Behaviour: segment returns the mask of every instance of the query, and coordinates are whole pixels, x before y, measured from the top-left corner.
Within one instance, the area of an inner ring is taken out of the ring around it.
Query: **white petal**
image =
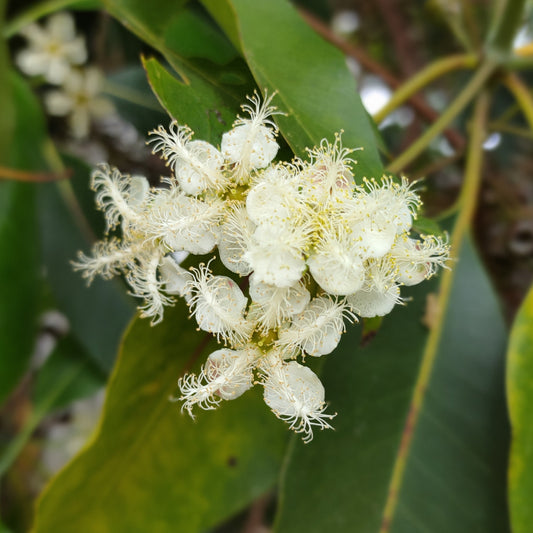
[[[192,278],[192,273],[179,266],[179,265],[171,254],[162,259],[159,269],[161,280],[165,285],[165,291],[170,294],[175,294],[183,297],[187,297],[188,293],[186,289],[186,285]]]
[[[85,41],[84,37],[77,37],[69,42],[64,44],[64,50],[65,56],[71,64],[76,65],[80,65],[86,62],[88,57]]]
[[[247,170],[262,168],[266,167],[275,157],[279,148],[277,143],[271,130],[265,126],[248,123],[236,127],[223,135],[221,146],[221,150],[226,160],[232,163],[242,163]]]
[[[345,295],[354,293],[362,287],[365,277],[365,272],[363,263],[360,257],[354,255],[348,250],[335,250],[331,249],[315,253],[310,256],[307,261],[311,274],[320,287],[330,294],[339,295]]]
[[[50,115],[55,116],[64,116],[71,112],[73,108],[74,103],[70,96],[64,92],[59,90],[52,90],[45,93],[44,98],[44,103],[47,110]]]
[[[48,66],[45,72],[43,73],[47,81],[53,84],[61,84],[68,76],[71,70],[70,64],[62,57],[50,57],[49,60]]]
[[[55,37],[58,41],[69,41],[75,38],[75,26],[73,16],[66,12],[60,12],[52,15],[47,21],[46,27],[51,36]]]
[[[245,260],[252,266],[255,275],[258,281],[279,287],[290,287],[300,280],[305,269],[305,260],[302,254],[297,250],[280,242],[278,246],[273,246],[271,243],[251,245],[244,255]]]
[[[264,401],[272,410],[277,417],[290,423],[290,428],[299,433],[304,433],[304,442],[309,442],[313,436],[313,425],[323,429],[332,427],[324,420],[335,416],[324,414],[325,407],[324,399],[325,393],[324,388],[318,377],[310,369],[294,361],[278,365],[273,368],[264,383]]]
[[[16,55],[15,61],[20,70],[25,74],[30,76],[34,76],[46,73],[48,62],[48,57],[44,52],[28,49],[26,50],[22,50]]]
[[[239,350],[221,349],[211,353],[207,360],[205,373],[210,381],[216,381],[220,383],[220,387],[217,389],[216,394],[225,400],[231,400],[240,396],[253,386],[253,379],[252,362],[257,353],[250,350]]]
[[[378,258],[382,257],[389,252],[394,242],[396,235],[396,226],[392,224],[381,223],[375,216],[372,220],[358,223],[352,226],[353,235],[357,245],[361,250],[361,254],[366,258]]]
[[[329,297],[316,297],[311,301],[303,312],[293,317],[291,326],[280,333],[277,343],[280,346],[286,346],[288,350],[300,348],[310,355],[317,357],[331,353],[337,346],[344,331],[345,304]]]
[[[246,210],[242,207],[238,207],[229,211],[220,229],[218,247],[220,258],[223,264],[231,271],[239,274],[243,276],[250,274],[252,269],[248,262],[243,258],[246,251],[255,227],[247,215]]]
[[[204,141],[191,141],[185,146],[190,155],[190,159],[176,158],[174,169],[175,175],[183,190],[187,193],[196,196],[212,186],[212,181],[217,181],[222,184],[224,177],[217,171],[223,165],[223,158],[219,151],[210,144]]]
[[[310,294],[303,283],[298,283],[291,287],[281,288],[274,285],[269,285],[257,280],[257,276],[253,273],[250,279],[250,285],[249,290],[250,296],[255,305],[255,309],[253,313],[253,317],[259,324],[264,332],[270,329],[277,328],[281,326],[283,322],[288,320],[295,315],[302,312],[310,300]]]
[[[393,285],[386,290],[381,291],[376,288],[372,288],[368,290],[361,290],[354,294],[347,297],[347,302],[359,316],[369,318],[377,316],[384,316],[392,311],[394,307],[400,300],[400,289],[397,285]]]
[[[244,318],[244,312],[247,305],[247,299],[234,281],[224,276],[213,276],[207,265],[200,265],[199,269],[193,269],[194,279],[186,285],[185,290],[190,291],[191,295],[188,304],[199,325],[200,329],[213,333],[219,338],[230,341],[236,345],[246,340],[251,332],[251,326]]]
[[[72,135],[77,139],[81,139],[87,136],[89,132],[90,128],[90,119],[89,114],[86,109],[78,108],[73,110],[72,114],[69,117],[69,124]]]
[[[139,207],[145,202],[148,197],[150,185],[147,179],[144,176],[136,175],[131,177],[128,189],[128,204],[132,207]]]

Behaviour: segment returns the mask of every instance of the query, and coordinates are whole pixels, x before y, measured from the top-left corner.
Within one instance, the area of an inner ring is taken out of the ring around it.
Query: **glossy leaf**
[[[155,59],[144,60],[144,65],[150,83],[161,104],[167,111],[169,115],[180,123],[191,126],[197,139],[207,140],[215,144],[219,144],[224,131],[230,129],[236,113],[230,110],[210,87],[206,85],[199,85],[193,89],[179,81],[171,74]]]
[[[295,439],[284,476],[276,531],[280,533],[318,531],[365,533],[408,532],[456,533],[469,532],[499,533],[508,531],[505,492],[506,449],[508,437],[503,395],[502,366],[506,334],[496,299],[470,242],[465,240],[453,276],[449,304],[442,314],[442,334],[437,346],[428,345],[427,329],[422,323],[423,318],[439,328],[426,286],[416,287],[406,308],[398,308],[386,318],[376,338],[364,348],[358,347],[358,335],[353,332],[346,336],[339,350],[327,359],[323,374],[330,409],[339,413],[335,420],[336,431],[317,435],[311,445],[305,446]]]
[[[513,533],[526,533],[530,531],[533,523],[533,508],[531,504],[533,491],[533,426],[531,422],[531,415],[533,402],[533,288],[532,286],[515,319],[510,337],[507,361],[507,397],[512,429],[512,442],[509,471],[509,501],[512,529]]]
[[[40,287],[38,280],[38,259],[36,243],[37,230],[35,216],[34,192],[31,185],[12,182],[0,183],[0,322],[0,403],[4,400],[25,371],[34,344],[36,327],[37,305]]]
[[[251,2],[247,0],[204,0],[203,2],[223,27],[234,37],[234,28],[237,28],[241,46],[246,60],[261,90],[277,91],[276,104],[288,116],[276,118],[282,133],[295,153],[301,156],[306,156],[305,148],[318,145],[325,135],[332,142],[335,133],[343,130],[343,145],[352,148],[364,147],[363,151],[355,152],[354,157],[358,162],[356,176],[380,177],[383,170],[378,154],[373,129],[359,97],[353,75],[349,72],[342,54],[312,31],[286,0],[270,0],[266,2]],[[235,23],[228,21],[230,11],[234,13]]]
[[[173,118],[192,127],[198,138],[218,144],[223,132],[230,128],[244,96],[250,91],[251,77],[242,61],[236,55],[229,42],[200,18],[183,9],[183,3],[170,3],[157,0],[155,4],[137,0],[106,0],[106,5],[112,15],[128,27],[140,38],[161,52],[179,75],[179,80],[167,71],[155,60],[148,60],[145,64],[150,83],[159,100]],[[202,34],[202,39],[196,38],[195,29]]]
[[[37,233],[34,190],[31,184],[7,181],[0,181],[0,368],[0,403],[4,400],[25,370],[33,348],[36,327],[37,305],[40,294]],[[27,85],[19,77],[11,76],[5,91],[9,90],[13,99],[13,105],[4,102],[8,115],[12,112],[16,122],[10,139],[5,139],[5,143],[10,143],[11,148],[2,163],[10,168],[25,170],[42,170],[42,160],[36,151],[44,135],[44,123],[39,119],[38,106]],[[9,129],[6,122],[6,130],[2,135],[9,135]]]
[[[249,392],[239,399],[225,403],[217,411],[199,412],[195,423],[168,399],[176,392],[177,379],[191,364],[191,356],[202,342],[202,335],[196,332],[188,319],[186,307],[182,304],[167,311],[164,322],[153,329],[146,320],[135,319],[125,338],[117,365],[108,390],[103,419],[98,434],[91,445],[57,476],[41,498],[34,532],[67,531],[74,523],[79,531],[148,531],[155,533],[203,531],[241,509],[273,486],[277,477],[287,433],[263,403],[259,390]]]

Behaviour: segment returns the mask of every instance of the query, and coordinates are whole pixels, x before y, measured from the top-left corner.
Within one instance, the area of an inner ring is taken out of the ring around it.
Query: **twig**
[[[406,31],[407,22],[398,8],[398,4],[397,0],[376,0],[376,3],[386,25],[392,38],[393,42],[394,53],[400,67],[402,76],[408,77],[415,73],[418,69],[418,50],[413,44],[408,30]]]
[[[381,65],[368,56],[363,50],[347,42],[338,36],[325,24],[321,20],[302,8],[297,8],[302,17],[310,26],[314,30],[325,39],[347,55],[357,60],[363,67],[379,76],[390,86],[395,89],[402,85],[402,81],[397,78]],[[429,122],[433,122],[437,120],[439,116],[438,112],[428,105],[422,96],[416,94],[409,97],[408,101],[415,111],[423,118]],[[446,129],[443,133],[454,148],[459,149],[463,149],[466,143],[465,139],[458,131],[451,129]]]
[[[488,58],[478,69],[464,88],[452,102],[446,110],[425,132],[422,136],[397,158],[388,165],[388,170],[394,174],[403,170],[425,150],[432,140],[444,130],[475,97],[493,73],[497,65]]]
[[[0,167],[0,179],[7,180],[13,180],[23,182],[41,183],[50,182],[71,178],[73,174],[72,169],[66,169],[61,172],[33,172],[23,171],[5,167]]]

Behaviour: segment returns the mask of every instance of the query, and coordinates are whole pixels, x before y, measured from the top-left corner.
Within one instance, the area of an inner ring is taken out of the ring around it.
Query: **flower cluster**
[[[406,179],[364,179],[360,185],[354,181],[352,151],[342,145],[340,134],[308,151],[308,160],[273,163],[278,150],[277,128],[272,118],[277,112],[268,97],[263,103],[256,94],[243,109],[247,116],[237,118],[231,130],[223,135],[220,148],[194,138],[191,129],[173,122],[167,130],[161,126],[150,134],[153,151],[165,159],[172,172],[161,188],[151,188],[143,176],[126,176],[104,164],[91,177],[98,205],[105,213],[109,230],[121,226],[122,238],[113,237],[96,245],[91,258],[81,254],[76,265],[90,281],[96,274],[106,278],[124,272],[133,294],[143,300],[142,315],[160,321],[166,305],[172,304],[174,295],[184,297],[200,329],[212,333],[224,347],[209,355],[199,374],[187,374],[178,381],[184,409],[192,415],[194,406],[212,410],[223,400],[236,399],[255,384],[263,385],[265,403],[308,442],[315,428],[329,428],[332,415],[325,413],[324,388],[318,377],[303,363],[306,356],[321,357],[336,349],[347,321],[355,322],[360,317],[384,316],[401,302],[400,285],[415,285],[433,274],[448,259],[448,246],[437,236],[412,237],[409,233],[421,201]],[[186,270],[179,265],[179,252],[203,256],[215,250],[229,275],[213,275],[212,260]],[[237,284],[235,275],[247,278],[247,283]]]
[[[72,135],[77,138],[82,138],[88,135],[91,116],[103,117],[113,109],[110,101],[101,96],[104,79],[102,74],[96,67],[83,67],[87,60],[88,55],[84,38],[76,34],[74,19],[69,13],[59,12],[50,16],[43,27],[37,24],[30,24],[19,32],[27,40],[27,46],[16,55],[15,62],[22,72],[30,76],[42,76],[44,81],[57,87],[46,92],[44,98],[45,107],[51,116],[67,116]]]

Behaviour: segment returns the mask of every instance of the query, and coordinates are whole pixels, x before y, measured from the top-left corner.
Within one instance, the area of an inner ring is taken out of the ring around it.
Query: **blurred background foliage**
[[[533,276],[533,107],[532,82],[533,3],[497,0],[402,2],[398,0],[327,0],[254,2],[250,0],[154,1],[130,0],[19,0],[0,4],[4,18],[0,66],[0,366],[0,531],[18,532],[265,532],[530,532],[533,521],[533,425],[529,417],[533,404],[533,299],[527,292]],[[145,145],[147,132],[172,117],[192,127],[199,137],[218,144],[244,99],[254,88],[278,90],[278,106],[291,114],[278,120],[283,139],[281,158],[289,158],[342,128],[347,146],[360,146],[358,176],[380,176],[385,169],[423,180],[424,212],[416,231],[448,230],[455,259],[452,270],[408,294],[411,300],[384,319],[350,327],[337,351],[319,363],[331,410],[338,412],[334,432],[321,433],[306,446],[269,413],[256,394],[248,394],[214,412],[200,413],[196,425],[169,402],[181,372],[197,365],[209,346],[178,304],[155,329],[134,317],[135,305],[122,282],[97,281],[88,289],[69,262],[104,232],[103,220],[95,210],[88,182],[91,167],[104,160],[127,172],[145,175],[155,186],[166,169]],[[61,9],[71,10],[89,48],[89,62],[105,72],[104,94],[113,101],[115,112],[93,121],[87,138],[73,139],[63,118],[45,116],[41,99],[48,86],[39,79],[24,79],[12,61],[25,42],[17,33],[24,25]]]

